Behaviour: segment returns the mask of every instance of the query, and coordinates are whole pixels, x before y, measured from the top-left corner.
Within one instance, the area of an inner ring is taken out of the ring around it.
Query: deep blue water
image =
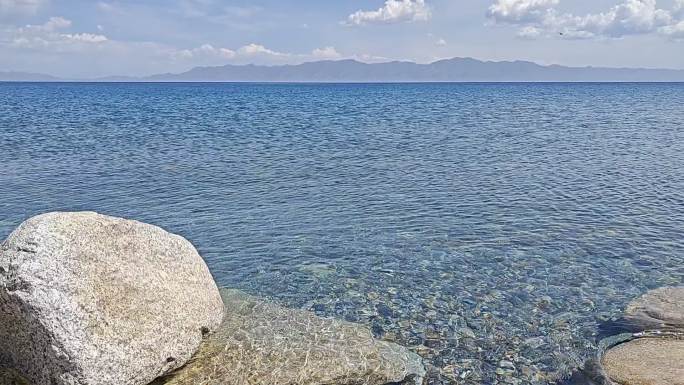
[[[409,345],[425,357],[431,368],[431,383],[447,383],[457,375],[463,383],[516,382],[497,368],[502,360],[514,362],[514,378],[524,383],[547,383],[563,376],[593,351],[600,324],[618,316],[627,302],[650,288],[681,283],[684,276],[684,84],[407,84],[403,85],[185,84],[76,84],[0,83],[0,239],[30,215],[57,210],[89,210],[156,223],[191,240],[205,257],[218,282],[326,315],[368,324],[378,336]]]

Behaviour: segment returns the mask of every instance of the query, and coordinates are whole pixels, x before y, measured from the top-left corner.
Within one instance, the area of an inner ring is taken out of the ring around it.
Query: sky
[[[0,0],[0,70],[44,73],[58,76],[85,78],[115,75],[142,75],[184,71],[193,67],[232,64],[295,64],[308,61],[350,59],[368,62],[403,60],[425,63],[452,57],[472,57],[483,60],[526,60],[544,64],[587,66],[664,68],[684,69],[684,0],[251,0],[110,0],[96,1],[74,0]]]

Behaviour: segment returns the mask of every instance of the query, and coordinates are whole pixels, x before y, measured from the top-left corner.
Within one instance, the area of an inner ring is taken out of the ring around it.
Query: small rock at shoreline
[[[608,351],[604,356],[602,362],[603,368],[611,379],[621,385],[684,385],[684,340],[659,338],[640,338],[616,346]]]

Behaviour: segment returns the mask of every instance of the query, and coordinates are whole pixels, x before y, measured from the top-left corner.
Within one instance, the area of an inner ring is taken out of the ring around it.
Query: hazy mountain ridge
[[[14,71],[0,71],[0,81],[59,81],[60,79],[56,77],[50,75],[35,73],[24,72]]]
[[[526,61],[482,61],[470,58],[454,58],[442,60],[427,64],[397,61],[371,64],[352,60],[322,61],[310,62],[294,65],[265,66],[261,65],[229,65],[210,67],[197,67],[185,72],[160,74],[144,77],[113,76],[89,80],[106,82],[129,81],[172,82],[351,82],[582,82],[684,82],[684,70],[663,69],[581,67],[569,67],[557,65],[545,66]],[[21,73],[0,73],[0,80],[53,81],[62,80],[48,75],[32,74],[25,80],[16,75]],[[16,74],[8,79],[3,74]]]
[[[183,73],[158,75],[147,78],[152,81],[218,81],[287,82],[456,82],[577,81],[684,81],[684,70],[615,68],[569,67],[556,65],[544,66],[535,63],[522,61],[504,62],[487,62],[469,58],[454,58],[426,64],[420,64],[409,62],[392,62],[371,64],[350,60],[309,62],[298,65],[268,66],[244,65],[245,66],[229,65],[217,67],[197,67]]]

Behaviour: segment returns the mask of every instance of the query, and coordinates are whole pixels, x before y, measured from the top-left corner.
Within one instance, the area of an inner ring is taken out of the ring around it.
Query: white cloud
[[[328,46],[313,49],[310,53],[302,53],[280,52],[256,43],[251,43],[233,50],[228,48],[217,48],[208,44],[192,49],[178,50],[170,48],[165,51],[168,56],[178,62],[188,62],[194,65],[207,64],[245,64],[249,63],[256,64],[296,64],[313,61],[324,60],[355,59],[364,62],[385,62],[391,60],[387,58],[365,54],[345,55],[337,51],[336,47]]]
[[[47,22],[41,25],[27,25],[24,30],[30,30],[51,32],[56,30],[70,27],[72,23],[71,21],[62,17],[51,17]]]
[[[670,12],[656,7],[656,0],[627,0],[623,3],[615,6],[606,12],[595,14],[591,14],[581,17],[559,17],[558,20],[569,32],[583,32],[598,36],[620,37],[626,35],[648,33],[654,32],[657,28],[665,26],[672,22],[672,17]]]
[[[166,48],[166,54],[174,60],[183,60],[200,64],[218,64],[237,59],[241,59],[257,57],[289,57],[291,54],[277,52],[259,44],[253,43],[234,49],[222,47],[216,47],[210,44],[204,44],[198,47],[189,49],[182,49]]]
[[[676,39],[684,39],[684,20],[675,24],[666,26],[660,29],[660,32],[669,37]]]
[[[251,62],[256,62],[264,64],[271,63],[296,63],[313,60],[326,60],[343,58],[342,56],[333,46],[328,46],[312,50],[310,54],[303,54],[280,52],[266,47],[260,44],[250,43],[234,50],[227,48],[219,48],[209,44],[205,44],[199,47],[191,49],[180,49],[182,50],[169,49],[168,54],[173,60],[198,60],[206,62],[212,59],[224,59],[224,61],[229,61],[238,63]]]
[[[498,22],[524,22],[540,20],[544,18],[551,8],[559,3],[559,0],[499,0],[488,8],[488,16]]]
[[[434,40],[434,44],[439,47],[443,47],[448,45],[447,41],[443,38],[439,37],[441,38],[436,37],[433,33],[427,33],[427,37],[432,40]]]
[[[285,53],[278,52],[267,48],[259,44],[252,43],[242,47],[237,50],[240,55],[249,56],[261,55],[272,56],[289,56],[289,54]]]
[[[677,0],[672,10],[658,8],[655,0],[625,0],[621,3],[612,7],[606,11],[579,16],[572,14],[559,12],[555,7],[559,4],[559,0],[499,0],[489,8],[488,16],[497,23],[506,23],[520,26],[517,36],[524,38],[535,38],[545,36],[557,36],[573,39],[602,38],[619,38],[630,35],[656,33],[660,33],[671,36],[677,36],[676,27],[684,16],[684,0]]]
[[[5,14],[32,14],[47,3],[47,0],[0,0],[0,15]]]
[[[337,52],[335,48],[331,46],[326,46],[328,47],[321,48],[317,48],[312,51],[312,54],[313,58],[322,59],[336,59],[341,57],[342,55],[338,52]]]
[[[675,0],[675,4],[673,9],[675,13],[683,13],[684,11],[684,0]]]
[[[64,39],[70,40],[76,42],[95,43],[99,43],[104,42],[108,40],[106,36],[97,34],[83,33],[78,33],[76,34],[65,34],[59,35]]]
[[[524,39],[534,39],[539,37],[542,35],[542,31],[538,28],[533,26],[524,26],[518,31],[517,36]]]
[[[355,60],[367,63],[378,63],[392,61],[393,59],[386,57],[382,56],[378,56],[365,53],[361,54],[358,54],[346,57],[346,58]]]
[[[374,11],[366,11],[360,10],[348,16],[346,24],[351,25],[378,24],[383,24],[412,21],[425,21],[430,19],[431,15],[430,7],[425,2],[425,0],[386,0],[384,6]]]
[[[210,44],[204,44],[199,47],[191,49],[176,50],[172,50],[170,54],[172,57],[178,59],[178,58],[191,59],[198,58],[202,59],[211,58],[217,58],[230,59],[236,57],[236,52],[227,48],[217,48]]]
[[[34,49],[39,49],[55,51],[64,51],[77,50],[83,47],[84,44],[95,44],[105,42],[108,40],[106,36],[98,34],[84,33],[65,33],[60,31],[71,27],[72,23],[71,21],[62,17],[52,17],[46,22],[39,25],[28,25],[18,28],[11,28],[5,31],[9,36],[5,40],[9,41],[9,45],[15,48]]]

